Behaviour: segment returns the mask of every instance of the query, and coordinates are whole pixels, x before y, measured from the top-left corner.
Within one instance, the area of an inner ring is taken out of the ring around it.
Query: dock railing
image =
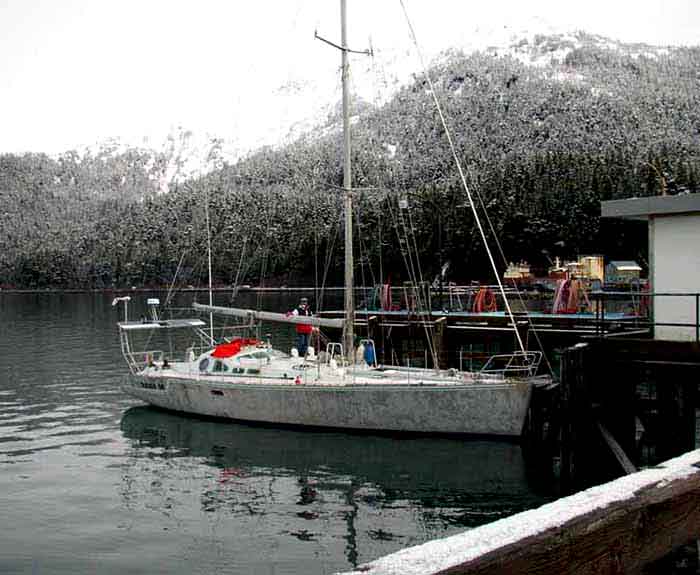
[[[629,329],[635,327],[653,334],[663,328],[673,328],[685,334],[681,339],[700,342],[700,293],[692,292],[602,291],[592,291],[589,296],[595,313],[596,336],[622,330],[615,329],[625,325],[625,332],[629,334]],[[655,312],[662,305],[666,304],[671,298],[675,299],[673,312],[669,315],[687,318],[687,321],[659,321],[659,311]],[[683,300],[690,300],[687,305],[677,304]],[[635,307],[629,310],[621,309],[631,304]],[[623,317],[619,317],[619,311],[629,312]],[[613,316],[614,311],[618,315]]]

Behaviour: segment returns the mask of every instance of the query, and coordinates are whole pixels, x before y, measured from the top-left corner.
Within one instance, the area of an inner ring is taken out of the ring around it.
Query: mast
[[[349,69],[346,24],[346,0],[341,0],[341,43],[342,65],[342,102],[343,124],[343,156],[344,162],[343,175],[345,239],[345,318],[343,337],[344,349],[349,362],[353,360],[354,350],[354,300],[353,287],[354,283],[353,270],[352,202],[351,177],[351,138],[349,116]]]
[[[353,288],[354,284],[353,271],[352,194],[351,165],[351,137],[349,113],[350,102],[349,81],[349,68],[348,53],[354,53],[368,55],[373,55],[371,48],[363,51],[350,50],[347,45],[346,18],[346,0],[340,0],[341,14],[341,41],[340,45],[324,38],[315,33],[315,37],[341,51],[342,57],[342,102],[343,124],[343,171],[345,246],[344,302],[345,316],[343,335],[343,348],[348,360],[352,361],[354,354],[354,295]]]

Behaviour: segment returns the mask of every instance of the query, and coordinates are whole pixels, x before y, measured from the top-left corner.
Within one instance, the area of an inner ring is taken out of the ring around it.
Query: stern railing
[[[516,352],[508,354],[500,354],[492,355],[478,373],[486,375],[501,375],[505,378],[510,377],[532,377],[536,375],[543,356],[542,352],[536,351],[528,351],[524,352]]]

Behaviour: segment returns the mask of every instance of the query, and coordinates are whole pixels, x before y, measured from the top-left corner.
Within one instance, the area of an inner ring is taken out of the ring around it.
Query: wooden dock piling
[[[630,462],[635,468],[650,465],[695,449],[697,390],[700,380],[700,351],[694,343],[667,342],[652,342],[648,340],[593,339],[567,349],[562,354],[561,369],[562,430],[560,451],[562,490],[567,492],[610,479],[630,469]],[[612,467],[604,465],[606,461],[613,463]]]
[[[590,345],[585,343],[580,343],[564,351],[561,361],[561,401],[562,405],[561,422],[560,467],[560,479],[564,493],[572,492],[580,481],[581,474],[580,470],[585,467],[585,451],[591,434],[592,416],[588,385],[587,360],[590,355]]]

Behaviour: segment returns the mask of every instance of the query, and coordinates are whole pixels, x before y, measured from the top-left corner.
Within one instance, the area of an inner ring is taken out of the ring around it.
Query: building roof
[[[700,192],[691,194],[681,194],[670,196],[653,196],[641,198],[634,198],[601,202],[601,217],[641,220],[646,220],[650,217],[655,216],[678,214],[700,213]]]

